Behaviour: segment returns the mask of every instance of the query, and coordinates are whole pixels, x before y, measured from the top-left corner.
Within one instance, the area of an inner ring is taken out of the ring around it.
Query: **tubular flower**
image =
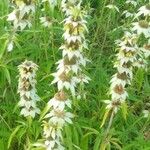
[[[37,92],[35,87],[36,83],[36,78],[35,80],[36,74],[37,69],[38,71],[38,66],[34,63],[31,61],[27,61],[26,59],[26,61],[22,63],[22,64],[18,66],[19,72],[19,77],[18,92],[20,95],[20,100],[18,104],[22,109],[21,111],[21,115],[23,115],[25,117],[30,117],[34,118],[36,114],[39,114],[40,112],[39,108],[38,108],[36,103],[40,100],[39,96],[36,94]]]
[[[82,73],[82,69],[86,64],[87,60],[83,55],[83,49],[88,47],[87,46],[85,39],[84,34],[87,30],[86,23],[85,17],[86,19],[86,14],[81,8],[81,1],[62,1],[62,9],[65,14],[66,17],[63,22],[64,24],[64,32],[63,36],[64,40],[64,44],[59,48],[62,50],[62,59],[61,59],[55,64],[59,65],[57,67],[57,71],[51,75],[55,76],[54,77],[54,81],[53,79],[52,84],[57,84],[57,92],[54,96],[48,103],[48,107],[50,110],[45,116],[45,121],[43,122],[44,134],[45,143],[40,145],[43,147],[47,150],[63,150],[64,148],[62,144],[62,133],[63,127],[67,124],[72,124],[72,119],[74,116],[73,114],[67,111],[67,110],[71,109],[72,102],[71,101],[69,97],[76,96],[76,90],[77,84],[82,83],[88,83],[89,79],[89,77],[88,77]],[[38,142],[35,146],[39,146]]]
[[[117,73],[113,75],[111,81],[110,80],[111,85],[110,86],[110,90],[109,94],[111,95],[111,100],[106,100],[105,103],[107,104],[106,109],[112,109],[115,113],[117,112],[120,105],[127,99],[128,95],[127,91],[126,90],[127,84],[128,86],[131,82],[133,74],[132,72],[133,70],[133,64],[137,59],[138,48],[136,44],[136,35],[134,35],[128,32],[125,32],[125,34],[123,38],[121,40],[117,41],[118,46],[117,50],[119,51],[118,54],[116,54],[117,59],[114,65],[114,66],[117,70]]]
[[[30,20],[31,14],[33,14],[35,11],[35,5],[34,0],[13,0],[13,2],[15,6],[14,5],[14,9],[9,15],[8,13],[7,21],[11,22],[13,26],[12,33],[12,34],[14,37],[17,30],[21,30],[21,31],[25,29],[27,27],[29,27],[29,29],[32,25]],[[13,50],[13,39],[11,40],[9,40],[7,50],[8,48],[8,52],[9,51]]]

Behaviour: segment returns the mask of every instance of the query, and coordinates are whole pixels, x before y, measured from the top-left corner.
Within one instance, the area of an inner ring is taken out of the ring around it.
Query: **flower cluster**
[[[71,119],[75,116],[71,113],[66,111],[65,108],[66,107],[71,108],[71,102],[68,98],[67,93],[66,94],[63,90],[58,92],[57,92],[54,96],[48,103],[48,107],[52,109],[51,110],[47,115],[46,113],[45,119],[48,121],[43,121],[43,126],[44,130],[43,134],[45,139],[45,143],[43,144],[43,148],[44,146],[46,150],[55,150],[59,149],[60,150],[64,150],[64,146],[63,148],[61,141],[62,141],[62,130],[65,124],[67,123],[72,124],[72,120]]]
[[[113,109],[116,113],[121,103],[123,103],[126,99],[128,95],[127,91],[126,90],[127,85],[131,82],[133,74],[133,67],[145,68],[146,63],[147,64],[146,60],[150,55],[150,8],[150,4],[143,6],[138,10],[138,13],[133,13],[129,15],[129,12],[124,11],[123,14],[125,14],[127,18],[130,17],[134,18],[134,20],[138,20],[138,22],[132,22],[131,20],[131,24],[129,26],[129,31],[131,32],[126,32],[124,36],[120,42],[118,39],[117,43],[119,47],[119,51],[117,55],[117,60],[114,65],[117,69],[117,73],[113,75],[112,79],[111,80],[110,93],[112,101],[106,99],[105,103],[107,103],[107,109]],[[134,6],[135,7],[137,6],[137,2],[132,0],[127,0],[126,3]],[[145,40],[144,44],[139,43],[140,36],[144,36]],[[140,17],[141,18],[143,19],[141,21]]]
[[[53,14],[54,9],[57,5],[57,0],[42,0],[41,5],[43,13],[44,11],[44,16],[40,17],[40,23],[41,23],[43,27],[50,28],[53,24],[54,23],[58,21],[54,18],[53,17],[54,12]],[[48,8],[48,10],[51,11],[51,16],[48,14],[46,14],[47,6]],[[47,5],[48,3],[48,7]]]
[[[47,28],[51,27],[53,22],[51,18],[44,16],[45,17],[41,17],[40,20],[41,24],[45,27],[49,27]]]
[[[145,38],[143,43],[141,43],[139,44],[139,48],[141,52],[139,56],[139,58],[137,62],[136,61],[135,66],[140,67],[141,69],[141,67],[145,68],[146,63],[147,64],[146,60],[150,55],[150,4],[146,4],[148,5],[141,6],[138,11],[135,15],[135,20],[137,20],[137,22],[132,23],[133,27],[132,28],[133,33],[137,34],[137,38],[138,36],[139,40],[142,35]]]
[[[134,18],[135,16],[135,10],[134,12],[133,7],[135,9],[136,8],[138,3],[136,2],[138,1],[132,0],[126,0],[125,4],[127,5],[127,9],[123,11],[123,16],[124,14],[126,18]]]
[[[35,80],[36,74],[37,69],[38,71],[38,66],[34,63],[31,61],[27,61],[26,59],[26,61],[22,63],[22,64],[18,66],[19,72],[19,77],[18,92],[20,95],[20,100],[18,104],[22,109],[21,111],[21,115],[23,115],[25,117],[30,117],[34,118],[36,114],[39,114],[40,112],[39,108],[37,108],[37,104],[36,104],[40,99],[38,95],[36,94],[37,92],[35,87],[36,83],[36,78]]]
[[[90,79],[89,77],[82,73],[82,67],[85,67],[88,60],[84,55],[83,53],[83,49],[88,49],[84,33],[89,31],[88,30],[86,24],[87,24],[86,20],[87,16],[86,11],[84,11],[81,7],[82,0],[68,1],[67,3],[66,0],[62,0],[62,9],[65,14],[66,18],[63,22],[64,22],[64,33],[63,35],[65,42],[60,48],[62,51],[63,57],[60,61],[56,62],[58,63],[57,71],[58,70],[56,74],[53,74],[55,78],[53,82],[54,83],[58,82],[57,83],[58,87],[59,90],[61,88],[59,82],[62,82],[62,86],[66,88],[67,90],[70,89],[73,96],[75,95],[75,88],[78,83],[87,83]]]
[[[64,24],[64,32],[63,36],[64,40],[64,44],[59,48],[62,50],[62,59],[59,60],[56,64],[58,65],[56,73],[53,73],[54,79],[51,84],[57,84],[57,92],[52,99],[48,102],[48,106],[50,110],[50,112],[45,115],[45,121],[43,122],[44,130],[44,135],[45,143],[40,145],[41,146],[48,150],[63,150],[64,148],[61,141],[62,141],[62,130],[64,126],[66,123],[71,124],[72,122],[72,118],[75,116],[67,110],[71,109],[71,100],[68,98],[72,96],[76,96],[76,90],[77,84],[82,83],[80,84],[87,83],[88,83],[89,77],[82,73],[82,69],[86,64],[87,60],[83,55],[83,49],[88,47],[87,46],[85,39],[84,34],[87,30],[86,23],[85,17],[86,19],[86,13],[81,8],[81,1],[65,1],[63,0],[61,6],[62,4],[62,9],[65,14],[66,17],[63,22]],[[35,146],[39,146],[38,142]]]
[[[130,32],[125,32],[125,33],[122,39],[117,41],[118,47],[119,52],[116,54],[117,58],[116,63],[115,61],[114,67],[117,68],[117,73],[115,73],[112,77],[111,82],[110,80],[111,85],[110,86],[110,90],[111,100],[107,100],[104,102],[108,104],[107,105],[106,109],[114,109],[112,110],[116,113],[119,107],[126,99],[128,95],[127,91],[126,90],[127,84],[128,86],[131,82],[133,75],[133,63],[137,60],[138,48],[136,44],[136,41],[137,39],[135,34],[131,34]]]
[[[8,15],[7,21],[11,22],[13,24],[12,35],[10,35],[14,38],[9,39],[8,46],[7,48],[9,52],[10,51],[13,49],[14,41],[15,38],[14,37],[17,30],[21,30],[21,31],[25,29],[27,27],[29,27],[29,29],[32,25],[30,21],[30,14],[33,14],[35,11],[35,5],[34,0],[13,0],[14,7],[13,11],[9,14]]]

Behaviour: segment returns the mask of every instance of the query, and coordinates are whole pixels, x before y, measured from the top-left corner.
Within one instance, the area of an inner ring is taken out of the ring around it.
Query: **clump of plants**
[[[95,150],[148,150],[150,146],[150,91],[149,68],[150,46],[150,2],[139,0],[114,1],[78,0],[12,0],[1,3],[2,12],[0,12],[0,29],[1,33],[0,44],[0,102],[1,100],[0,113],[1,124],[0,131],[0,150]]]

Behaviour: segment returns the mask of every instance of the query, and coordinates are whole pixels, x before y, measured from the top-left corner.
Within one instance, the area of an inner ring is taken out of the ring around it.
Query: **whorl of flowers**
[[[135,11],[134,11],[137,6],[138,2],[135,0],[126,0],[125,4],[127,5],[127,9],[124,11],[123,12],[123,16],[124,14],[126,18],[134,18],[135,14]],[[133,11],[133,9],[134,9],[134,10]]]
[[[84,57],[83,49],[88,49],[84,33],[89,31],[88,30],[86,25],[87,23],[86,19],[87,17],[87,13],[81,7],[81,5],[82,1],[80,0],[70,1],[72,0],[65,1],[67,0],[63,0],[62,3],[62,10],[64,11],[66,18],[65,20],[64,18],[64,32],[63,36],[65,40],[65,42],[60,48],[62,51],[63,55],[63,59],[59,61],[58,62],[58,74],[60,73],[64,73],[68,76],[68,78],[71,73],[73,77],[71,77],[74,84],[74,88],[72,87],[69,88],[74,96],[74,89],[76,85],[76,84],[81,83],[89,83],[87,82],[91,79],[82,73],[82,67],[85,67],[88,60],[88,59]]]
[[[36,114],[39,114],[40,112],[39,108],[37,106],[37,101],[41,100],[40,99],[38,95],[35,87],[36,83],[36,78],[35,80],[36,74],[37,69],[38,71],[38,66],[34,63],[31,61],[27,61],[26,59],[26,61],[22,63],[22,64],[18,66],[19,72],[19,77],[18,92],[20,95],[20,100],[18,104],[21,108],[21,115],[23,115],[25,117],[30,117],[34,118]]]
[[[58,3],[57,0],[42,0],[41,4],[42,10],[44,13],[44,17],[43,14],[41,18],[40,16],[40,23],[41,23],[43,27],[50,28],[53,24],[54,23],[58,21],[54,18],[53,17],[54,12],[53,14],[53,12]],[[50,15],[46,13],[47,11],[46,10],[48,9],[50,11],[52,16],[48,16]],[[48,8],[47,6],[48,3]]]
[[[81,8],[81,3],[74,3],[74,1],[63,1],[62,4],[62,8],[65,13],[66,18],[65,18],[63,22],[64,24],[64,32],[63,36],[64,40],[64,44],[59,48],[62,50],[62,59],[61,59],[55,64],[59,64],[58,65],[56,73],[53,73],[54,79],[51,84],[53,84],[57,83],[57,92],[52,99],[48,102],[48,106],[51,110],[45,117],[45,121],[43,122],[44,134],[45,143],[44,144],[40,144],[38,143],[34,145],[38,146],[39,145],[43,147],[48,150],[63,150],[64,148],[62,145],[62,130],[64,126],[64,125],[73,123],[71,119],[75,116],[74,115],[66,110],[71,109],[71,105],[72,103],[69,97],[73,96],[73,98],[76,94],[76,90],[75,89],[78,83],[82,82],[80,83],[88,82],[89,78],[86,75],[82,74],[82,67],[86,65],[86,61],[87,61],[82,54],[83,48],[87,48],[85,40],[84,33],[87,30],[85,18],[85,14],[83,10]],[[64,5],[68,7],[64,9]]]
[[[11,51],[13,49],[14,41],[15,37],[14,37],[17,30],[21,30],[21,31],[25,29],[27,27],[29,27],[29,29],[32,25],[30,19],[31,13],[32,15],[35,11],[35,4],[34,0],[15,0],[11,1],[13,2],[13,11],[9,14],[8,15],[7,21],[11,22],[13,26],[12,29],[11,37],[10,38],[8,44],[8,48],[7,46],[8,51]]]
[[[145,64],[147,64],[146,59],[147,58],[150,56],[150,3],[148,4],[143,6],[139,8],[139,9],[136,15],[135,16],[135,20],[137,20],[137,22],[135,22],[131,25],[133,25],[132,30],[133,32],[137,34],[138,38],[140,39],[141,36],[144,36],[145,39],[144,40],[145,42],[139,45],[139,49],[141,53],[138,60],[135,64],[137,67],[141,67],[145,68]]]
[[[116,113],[119,107],[122,103],[124,103],[128,96],[128,94],[126,90],[127,84],[128,86],[131,82],[133,74],[133,64],[137,59],[137,50],[138,48],[136,44],[136,35],[128,32],[125,32],[125,33],[122,39],[117,41],[118,49],[117,47],[118,52],[116,55],[117,59],[115,63],[114,62],[114,66],[117,70],[117,74],[116,72],[112,77],[111,82],[110,80],[111,85],[110,86],[110,90],[111,100],[106,100],[105,102],[107,105],[106,109],[111,110],[112,110]]]

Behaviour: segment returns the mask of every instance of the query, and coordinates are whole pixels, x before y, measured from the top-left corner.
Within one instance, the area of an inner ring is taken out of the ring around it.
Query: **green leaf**
[[[9,84],[11,84],[11,79],[9,71],[6,66],[5,68],[2,69],[4,69],[4,73],[6,77]]]
[[[138,91],[140,91],[142,87],[144,78],[144,70],[142,69],[138,69],[138,70],[135,77],[135,83],[136,81]]]
[[[1,44],[0,51],[0,60],[1,60],[5,52],[6,48],[8,42],[6,40],[5,42],[3,41],[7,39],[2,39],[4,40],[0,39],[1,40],[2,40],[0,43]],[[3,43],[4,43],[4,44],[3,45]]]
[[[41,121],[49,110],[50,109],[48,105],[46,105],[46,106],[41,113],[39,121]]]
[[[81,128],[87,129],[91,131],[92,131],[93,134],[99,134],[99,130],[98,132],[96,129],[89,127],[83,127]]]
[[[102,137],[99,135],[100,136],[96,136],[98,137],[96,138],[93,150],[99,150]]]
[[[100,125],[101,129],[105,123],[110,111],[110,109],[107,109],[104,115],[101,126]]]
[[[82,150],[89,150],[88,147],[88,143],[89,137],[87,136],[83,136],[81,140],[81,145],[80,146]]]
[[[4,144],[5,145],[3,140],[1,138],[0,140],[0,150],[5,150]]]
[[[69,150],[73,150],[72,136],[72,130],[70,126],[66,126],[65,129],[66,139],[65,143],[66,142]]]
[[[121,108],[123,116],[123,117],[126,121],[128,112],[128,107],[126,102],[125,102],[121,104]]]
[[[9,149],[12,141],[16,134],[20,129],[22,126],[21,124],[19,127],[18,125],[15,129],[11,134],[8,140],[8,144],[7,148]]]
[[[76,145],[79,145],[79,135],[76,128],[74,126],[73,129],[73,140]]]
[[[117,143],[113,141],[109,141],[114,145],[115,145],[118,150],[122,150],[121,146]]]

